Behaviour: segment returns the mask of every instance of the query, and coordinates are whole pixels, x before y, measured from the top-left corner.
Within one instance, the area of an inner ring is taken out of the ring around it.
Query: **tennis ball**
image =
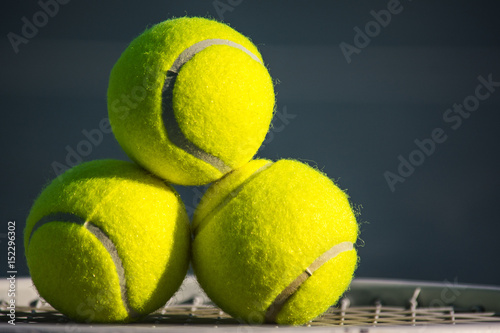
[[[303,163],[291,160],[280,160],[274,163],[266,160],[254,160],[232,172],[208,188],[193,216],[193,235],[192,258],[194,271],[200,284],[211,299],[223,310],[234,317],[249,323],[272,323],[298,325],[310,321],[334,305],[350,284],[357,262],[357,255],[353,245],[357,238],[358,228],[355,215],[349,203],[347,195],[322,173]]]
[[[108,90],[108,110],[111,127],[118,142],[130,158],[153,173],[173,183],[183,185],[203,185],[218,179],[228,172],[245,164],[255,155],[265,138],[273,115],[275,99],[272,80],[255,45],[247,38],[226,25],[209,19],[184,17],[165,21],[155,25],[133,40],[117,61],[110,74]]]
[[[133,163],[114,160],[101,160],[81,164],[69,170],[51,182],[42,192],[34,203],[28,217],[24,235],[24,242],[28,266],[33,281],[40,295],[57,310],[74,320],[82,322],[128,322],[142,317],[164,305],[179,287],[187,271],[189,261],[190,241],[188,218],[178,194],[161,180],[152,176]]]

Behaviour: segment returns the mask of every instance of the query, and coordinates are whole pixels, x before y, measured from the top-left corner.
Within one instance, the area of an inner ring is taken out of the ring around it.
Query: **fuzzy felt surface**
[[[263,159],[258,159],[246,164],[242,167],[232,172],[219,180],[208,188],[197,207],[194,213],[192,227],[194,234],[198,233],[204,226],[206,222],[210,220],[210,214],[216,214],[218,211],[218,206],[222,205],[226,201],[231,199],[234,195],[240,186],[242,189],[242,184],[247,181],[260,169],[272,163],[271,161]]]
[[[280,160],[263,169],[269,161],[255,160],[245,166],[232,172],[208,189],[194,217],[195,236],[193,242],[193,266],[198,280],[210,298],[225,311],[235,317],[250,323],[260,323],[264,321],[266,311],[280,293],[320,256],[335,245],[344,242],[355,242],[359,233],[355,215],[348,200],[348,196],[327,177],[315,169],[297,161],[289,160]],[[276,318],[276,323],[297,325],[305,323],[321,314],[337,301],[347,288],[352,278],[357,262],[356,249],[341,253],[324,264],[311,275],[288,300]],[[231,188],[232,178],[237,185]],[[244,182],[246,177],[251,177],[250,181]],[[250,172],[260,170],[257,174]]]
[[[184,206],[177,193],[169,186],[133,163],[113,160],[99,160],[81,164],[69,170],[51,182],[42,192],[33,205],[27,220],[24,238],[27,260],[31,275],[39,294],[58,310],[75,320],[85,322],[126,322],[148,314],[166,303],[179,287],[187,271],[190,251],[190,240],[188,218]],[[58,213],[64,213],[76,215],[98,227],[113,243],[123,267],[125,290],[121,290],[116,266],[102,242],[83,225],[66,221],[50,221],[38,227],[36,223],[45,217]]]
[[[173,111],[180,128],[188,140],[206,152],[220,159],[231,168],[240,167],[252,158],[264,140],[274,112],[274,94],[273,83],[257,49],[250,40],[225,24],[208,19],[183,17],[162,22],[150,28],[133,40],[117,61],[110,74],[108,90],[108,113],[114,135],[126,153],[134,160],[147,169],[170,182],[182,185],[200,185],[215,181],[225,174],[210,164],[195,157],[172,143],[166,131],[162,116],[162,92],[167,72],[181,53],[194,44],[207,39],[221,39],[238,43],[255,55],[260,61],[253,60],[247,53],[228,45],[212,45],[199,52],[181,67],[175,82],[172,99]]]

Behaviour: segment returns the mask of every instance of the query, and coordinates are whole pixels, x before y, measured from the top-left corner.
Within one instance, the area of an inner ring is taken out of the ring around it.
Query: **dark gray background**
[[[500,82],[500,11],[496,1],[445,1],[401,0],[402,12],[392,15],[390,23],[373,36],[369,44],[347,62],[339,46],[342,42],[354,44],[355,27],[362,29],[374,19],[370,12],[387,9],[388,1],[252,1],[248,0],[194,1],[73,1],[63,5],[16,53],[7,36],[11,32],[21,35],[24,16],[31,22],[41,8],[37,1],[11,1],[3,5],[1,13],[0,76],[1,113],[1,187],[0,274],[7,274],[5,226],[10,219],[17,222],[17,256],[19,275],[28,275],[22,247],[22,228],[32,202],[45,184],[55,177],[53,162],[64,164],[69,149],[77,149],[86,138],[82,132],[99,128],[99,122],[107,116],[106,99],[107,79],[112,66],[129,42],[148,26],[174,16],[209,16],[224,21],[251,38],[259,47],[277,85],[277,110],[296,117],[285,120],[275,117],[275,129],[257,156],[274,159],[295,158],[318,166],[350,193],[353,203],[362,205],[359,277],[380,277],[493,284],[500,284],[498,198],[500,161],[498,157],[500,88],[494,92],[455,130],[442,119],[446,110],[474,94],[480,75]],[[413,141],[428,139],[435,128],[442,128],[447,138],[392,192],[384,176],[385,171],[397,173],[399,155],[406,158],[418,148]],[[127,159],[112,135],[104,133],[102,141],[94,145],[83,161],[106,158]],[[188,207],[194,207],[203,188],[178,188]],[[230,9],[219,13],[214,5],[227,4]]]

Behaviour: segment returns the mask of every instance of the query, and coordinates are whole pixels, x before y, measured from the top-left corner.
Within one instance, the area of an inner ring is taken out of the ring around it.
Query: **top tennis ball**
[[[230,171],[243,165],[253,157],[265,138],[273,115],[275,99],[272,80],[255,45],[247,38],[226,25],[209,19],[184,17],[165,21],[151,27],[133,41],[118,59],[111,72],[108,90],[108,107],[110,123],[116,138],[129,157],[153,173],[173,183],[183,185],[202,185],[218,179]]]

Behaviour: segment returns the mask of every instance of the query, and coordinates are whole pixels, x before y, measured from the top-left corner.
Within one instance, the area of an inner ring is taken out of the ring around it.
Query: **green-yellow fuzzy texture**
[[[24,239],[27,260],[31,276],[39,294],[58,310],[74,320],[85,322],[128,322],[146,315],[165,304],[179,287],[187,271],[190,252],[190,239],[188,219],[184,206],[177,193],[161,180],[151,175],[133,163],[114,160],[100,160],[81,164],[69,170],[51,182],[37,198],[28,216]],[[33,226],[45,216],[56,213],[68,213],[76,215],[100,228],[114,244],[123,266],[126,288],[125,292],[128,304],[133,313],[128,313],[121,292],[117,270],[110,254],[99,240],[82,225],[65,221],[52,221],[41,226],[32,233]]]
[[[272,80],[255,45],[247,38],[225,24],[208,19],[183,17],[162,22],[152,27],[133,40],[117,61],[111,72],[108,90],[108,112],[114,135],[127,154],[134,160],[157,175],[174,183],[184,185],[202,185],[221,178],[223,173],[211,165],[191,155],[170,142],[162,117],[162,92],[167,72],[180,54],[195,43],[208,39],[224,39],[240,44],[254,54],[261,62],[256,61],[243,51],[227,45],[212,45],[198,53],[181,67],[174,86],[172,103],[176,120],[185,137],[202,150],[220,159],[232,169],[240,167],[252,158],[264,140],[272,118],[274,109],[274,92]]]
[[[346,194],[322,173],[300,162],[291,160],[270,161],[254,160],[215,183],[207,190],[193,218],[193,266],[198,280],[210,298],[225,311],[234,317],[250,323],[262,323],[267,309],[278,295],[323,253],[341,242],[355,242],[358,235],[358,226]],[[290,298],[276,317],[276,323],[296,325],[304,324],[321,314],[337,301],[347,288],[352,278],[357,262],[356,250],[352,249],[341,253],[324,264],[309,277]]]

